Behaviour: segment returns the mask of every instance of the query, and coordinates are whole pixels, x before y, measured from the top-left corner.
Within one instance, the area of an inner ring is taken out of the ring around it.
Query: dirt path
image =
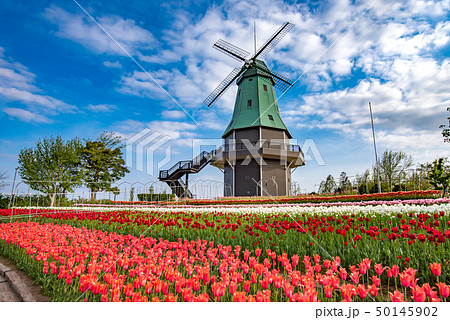
[[[12,260],[0,256],[0,263],[9,269],[14,270],[17,275],[27,287],[28,291],[30,292],[36,302],[49,302],[49,297],[42,294],[41,289],[38,285],[35,284],[33,280],[22,271],[16,268]],[[19,297],[16,294],[12,289],[6,279],[0,275],[0,302],[13,302],[20,301]]]

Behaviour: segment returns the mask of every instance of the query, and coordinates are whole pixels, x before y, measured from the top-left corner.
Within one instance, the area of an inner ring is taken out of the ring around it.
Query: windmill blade
[[[228,42],[221,39],[220,39],[212,46],[216,49],[239,61],[245,61],[245,60],[250,54],[250,53]]]
[[[245,68],[236,68],[218,85],[204,101],[204,105],[205,104],[210,107],[223,93],[225,93],[230,86],[237,78],[240,74],[246,70]]]
[[[253,59],[252,60],[257,58],[261,59],[265,57],[280,41],[294,26],[295,25],[289,22],[285,22],[258,50],[251,59]]]
[[[260,70],[263,73],[270,77],[274,78],[275,83],[274,88],[275,88],[283,92],[285,92],[290,89],[290,88],[293,84],[293,82],[289,79],[277,73],[270,70],[266,67],[256,61],[253,65]],[[261,78],[264,80],[270,82],[270,79],[265,78]]]

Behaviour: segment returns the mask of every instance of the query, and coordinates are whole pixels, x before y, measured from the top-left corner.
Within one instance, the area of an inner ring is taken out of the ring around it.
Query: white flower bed
[[[115,207],[98,207],[94,206],[60,207],[55,208],[45,207],[22,207],[16,209],[29,209],[33,210],[40,209],[54,210],[87,211],[99,211],[104,212],[119,211],[142,212],[179,212],[208,213],[215,212],[245,214],[259,214],[263,215],[270,214],[306,214],[310,215],[333,214],[343,214],[362,213],[368,215],[376,213],[389,215],[400,213],[437,213],[441,211],[448,213],[450,212],[450,203],[440,203],[442,204],[424,205],[398,204],[390,205],[372,205],[362,206],[358,205],[336,206],[331,207],[327,206],[315,206],[311,207],[296,205],[277,207],[268,207],[263,205],[243,207],[244,206],[224,206],[220,207],[214,206],[207,206],[183,208],[155,207],[123,207],[119,208]]]

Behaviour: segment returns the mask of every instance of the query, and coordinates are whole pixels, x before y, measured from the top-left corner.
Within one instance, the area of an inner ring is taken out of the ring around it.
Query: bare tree
[[[4,181],[7,179],[7,172],[5,171],[0,171],[0,189],[2,189],[8,184]]]
[[[337,186],[333,176],[331,175],[329,175],[326,180],[322,181],[319,188],[318,193],[334,193],[336,190]]]
[[[386,150],[381,157],[378,164],[382,178],[388,185],[389,191],[393,191],[393,186],[399,179],[405,171],[411,167],[413,163],[412,158],[402,151],[398,151]]]

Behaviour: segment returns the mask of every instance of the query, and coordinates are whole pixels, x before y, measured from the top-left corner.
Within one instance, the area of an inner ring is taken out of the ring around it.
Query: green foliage
[[[18,171],[22,179],[33,189],[47,194],[50,200],[50,206],[54,205],[56,194],[69,192],[73,192],[73,189],[81,184],[80,163],[80,152],[82,145],[79,139],[75,138],[71,140],[64,141],[60,136],[55,137],[51,136],[50,138],[44,138],[39,140],[34,147],[26,148],[22,149],[19,154],[18,161],[19,167]]]
[[[428,177],[429,181],[432,186],[438,190],[442,190],[442,195],[444,198],[450,184],[450,167],[446,164],[448,159],[444,158],[440,158],[428,165],[428,170],[429,168]]]
[[[125,176],[124,175],[130,171],[126,168],[121,149],[123,147],[121,138],[117,137],[113,133],[104,131],[95,141],[87,140],[85,145],[81,151],[82,168],[83,178],[86,185],[91,191],[91,199],[96,200],[96,193],[102,191],[114,191],[111,184]]]

